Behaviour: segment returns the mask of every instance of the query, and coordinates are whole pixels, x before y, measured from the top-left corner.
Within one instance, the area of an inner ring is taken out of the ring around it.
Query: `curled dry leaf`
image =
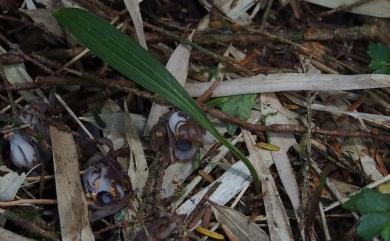
[[[113,214],[124,208],[128,204],[132,191],[130,179],[126,172],[124,172],[119,163],[115,160],[111,158],[104,158],[87,168],[83,176],[84,189],[91,198],[93,202],[90,208],[91,212],[90,221],[95,221]]]
[[[192,161],[195,156],[199,151],[199,148],[203,146],[208,140],[208,136],[206,130],[184,114],[184,113],[178,111],[176,112],[169,112],[161,117],[159,123],[152,129],[151,136],[151,146],[156,151],[162,149],[167,160],[173,161]]]
[[[13,164],[20,169],[25,170],[29,170],[35,166],[39,164],[40,160],[39,153],[34,142],[26,135],[20,131],[15,131],[14,133],[10,133],[4,136],[9,141],[10,147],[10,158]]]
[[[171,218],[167,216],[163,216],[159,218],[154,220],[150,223],[146,225],[146,230],[147,228],[148,235],[146,234],[145,229],[143,229],[139,230],[135,237],[134,241],[151,241],[166,240],[172,233],[177,227],[177,223]]]
[[[9,169],[4,166],[0,166],[0,171],[1,173],[5,172],[6,174],[2,176],[0,176],[0,201],[9,201],[14,199],[20,187],[24,181],[26,177],[26,173],[19,174]]]
[[[264,231],[255,223],[241,213],[231,208],[220,206],[214,203],[211,203],[212,210],[216,216],[218,223],[226,225],[238,238],[239,240],[244,241],[256,241],[260,240],[265,241],[269,241],[271,240],[267,233]]]

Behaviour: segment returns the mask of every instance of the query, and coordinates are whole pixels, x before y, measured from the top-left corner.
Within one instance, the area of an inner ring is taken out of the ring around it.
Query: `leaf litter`
[[[0,233],[12,238],[79,240],[198,240],[212,239],[252,240],[333,240],[390,238],[386,188],[389,184],[390,44],[387,1],[367,1],[359,6],[345,0],[319,1],[195,1],[104,1],[65,0],[57,1],[18,1],[19,6],[0,4],[0,30],[0,134]],[[190,95],[177,94],[176,84],[166,85],[164,70],[159,67],[149,69],[136,66],[118,67],[122,62],[111,62],[109,42],[96,36],[97,44],[106,43],[104,62],[100,60],[96,49],[89,50],[55,20],[52,13],[61,6],[79,7],[102,17],[128,36],[135,39],[152,54],[142,61],[166,63],[166,68]],[[254,177],[246,165],[250,162],[261,181],[261,192],[255,189]],[[235,147],[219,137],[214,128],[209,133],[203,128],[206,122],[215,126]],[[306,56],[314,72],[303,73],[302,55]],[[334,166],[321,189],[323,173],[328,165]],[[356,27],[376,26],[368,37]],[[141,78],[152,74],[156,84],[140,83]],[[311,102],[307,98],[307,91],[320,91]],[[196,115],[203,110],[211,121]],[[189,108],[190,96],[198,103]],[[308,139],[308,126],[313,127]],[[307,152],[307,144],[314,146]],[[315,220],[306,226],[307,220]]]

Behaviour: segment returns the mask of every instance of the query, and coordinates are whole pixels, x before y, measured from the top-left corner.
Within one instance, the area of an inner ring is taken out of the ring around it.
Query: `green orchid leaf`
[[[260,180],[253,166],[243,153],[223,137],[217,130],[199,107],[186,91],[168,71],[148,52],[144,49],[135,41],[125,34],[118,30],[103,19],[95,15],[84,10],[73,8],[65,8],[57,11],[53,14],[59,23],[66,28],[83,44],[94,54],[122,74],[145,88],[157,94],[168,102],[180,109],[209,131],[214,137],[224,145],[246,164],[254,180],[255,187],[258,192],[260,191]]]
[[[384,226],[382,230],[381,235],[384,241],[390,241],[390,221],[388,221]]]

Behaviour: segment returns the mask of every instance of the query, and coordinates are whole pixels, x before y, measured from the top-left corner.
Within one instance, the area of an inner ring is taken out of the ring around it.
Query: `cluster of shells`
[[[118,162],[111,146],[109,153],[104,153],[103,157],[93,162],[86,167],[82,177],[82,181],[86,197],[89,202],[90,220],[93,222],[116,213],[128,205],[133,193],[130,179],[127,173]],[[37,108],[29,105],[24,112],[17,117],[24,124],[30,125],[30,129],[22,129],[11,132],[4,135],[9,144],[10,167],[25,172],[34,171],[29,175],[40,175],[40,171],[52,163],[52,158],[50,138],[48,132],[48,127],[38,118],[39,114],[44,114],[46,108]],[[153,129],[150,136],[150,142],[152,149],[161,153],[164,159],[170,162],[181,161],[192,161],[199,152],[204,143],[210,141],[210,137],[206,130],[198,125],[191,119],[181,112],[169,112],[161,118],[159,122]],[[168,216],[163,216],[147,224],[147,228],[154,238],[154,240],[162,240],[169,236],[176,227],[176,222],[172,221]],[[136,240],[144,240],[145,232],[141,230],[136,236]],[[40,133],[42,136],[39,141],[33,133]],[[41,165],[43,161],[47,165]]]

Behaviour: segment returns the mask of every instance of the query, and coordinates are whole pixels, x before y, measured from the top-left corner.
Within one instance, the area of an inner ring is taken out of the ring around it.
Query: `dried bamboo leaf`
[[[269,241],[270,239],[266,232],[262,230],[259,226],[252,221],[241,213],[231,208],[221,206],[211,202],[212,209],[217,219],[220,224],[224,224],[229,227],[230,230],[238,237],[240,241]]]
[[[183,193],[173,205],[172,208],[174,211],[194,189],[201,181],[202,179],[203,178],[199,175],[192,179],[192,181],[183,189]],[[206,173],[210,173],[217,165],[227,154],[230,151],[224,146],[223,146],[218,149],[218,154],[217,154],[211,159],[203,170]],[[234,145],[242,138],[242,134],[240,134],[232,140],[230,142]]]
[[[128,171],[133,189],[136,193],[138,197],[141,197],[144,190],[145,185],[149,175],[148,167],[145,154],[144,152],[142,143],[139,137],[136,129],[130,116],[128,112],[125,112],[124,119],[125,126],[126,130],[125,132],[125,136],[127,143],[130,148],[130,161]]]
[[[28,10],[32,10],[37,9],[33,0],[25,0],[25,3]]]
[[[124,2],[129,12],[135,28],[139,44],[144,48],[147,49],[147,48],[144,31],[143,28],[143,23],[139,5],[138,0],[124,0]]]
[[[209,189],[217,183],[220,183],[217,189],[210,195],[209,199],[219,205],[224,205],[232,199],[247,185],[252,181],[251,178],[250,173],[248,169],[243,162],[239,161],[233,165],[222,175],[216,180],[200,191],[194,195],[180,206],[176,211],[177,214],[184,214],[188,215],[193,212],[195,208]]]
[[[52,144],[55,176],[59,214],[60,218],[62,240],[67,241],[73,241],[77,240],[84,241],[95,241],[89,222],[87,204],[81,184],[79,173],[80,173],[75,143],[72,134],[60,130],[53,126],[50,126],[50,133]]]
[[[270,237],[272,241],[292,241],[294,240],[288,217],[285,209],[281,200],[272,175],[269,169],[265,160],[272,159],[271,151],[262,150],[255,147],[255,140],[253,136],[250,132],[246,130],[242,130],[244,139],[245,142],[250,155],[250,159],[253,163],[261,179],[263,194],[264,192],[264,205],[267,217],[268,228],[270,233]],[[260,113],[256,111],[253,111],[250,120],[260,119]]]
[[[139,135],[143,132],[145,125],[146,120],[144,116],[138,114],[119,112],[105,112],[107,113],[103,113],[99,114],[99,116],[108,127],[112,127],[119,131],[124,132],[125,128],[123,118],[127,115],[129,115],[131,119],[133,124],[137,130]],[[89,123],[93,124],[97,127],[100,128],[94,117],[89,115],[79,117],[80,120],[89,122]]]
[[[295,213],[299,220],[299,214],[298,214],[301,203],[300,198],[300,194],[294,172],[292,168],[291,163],[288,157],[287,153],[290,147],[297,145],[294,135],[290,133],[279,133],[267,132],[268,137],[270,142],[282,148],[276,152],[271,152],[272,158],[274,162],[284,187],[290,199]],[[289,112],[281,104],[278,99],[274,93],[266,93],[261,95],[261,111],[265,118],[265,125],[280,124],[293,124],[292,120],[288,119],[284,113]]]
[[[381,126],[385,128],[390,128],[390,116],[380,115],[367,113],[363,113],[355,111],[351,112],[352,111],[345,111],[335,106],[327,106],[315,103],[314,103],[312,104],[311,105],[311,109],[315,110],[324,111],[334,114],[339,115],[344,114],[352,117],[356,119],[362,119],[367,121],[370,123]],[[306,107],[307,103],[291,95],[285,94],[286,97],[296,104]]]
[[[165,170],[162,184],[161,193],[161,197],[163,198],[167,198],[173,196],[178,189],[179,186],[183,184],[183,183],[187,178],[193,171],[193,169],[192,162],[177,162],[170,164]]]
[[[353,75],[318,74],[280,73],[282,74],[257,75],[252,77],[235,79],[224,81],[213,91],[213,97],[227,96],[245,94],[273,92],[311,90],[323,90],[323,91],[363,89],[381,88],[390,87],[390,75],[373,74]],[[184,86],[190,96],[197,97],[204,93],[210,86],[210,83],[204,82],[206,83],[188,83]]]

